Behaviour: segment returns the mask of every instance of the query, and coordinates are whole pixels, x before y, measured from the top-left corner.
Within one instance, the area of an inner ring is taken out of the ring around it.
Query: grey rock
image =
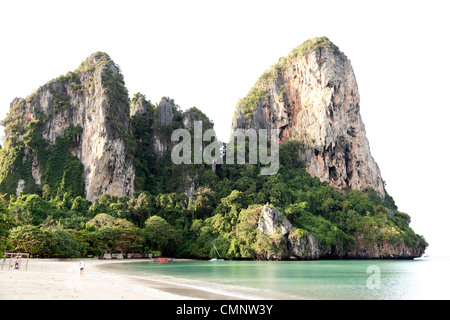
[[[85,198],[92,201],[105,192],[119,196],[132,195],[134,191],[134,169],[131,160],[125,151],[124,135],[130,132],[130,113],[128,103],[119,99],[114,92],[109,92],[104,80],[107,70],[118,76],[119,70],[106,54],[95,53],[82,62],[85,68],[78,71],[77,76],[80,82],[78,89],[73,87],[70,79],[61,77],[51,81],[37,90],[26,99],[14,99],[11,108],[20,108],[22,113],[27,116],[23,119],[23,125],[38,118],[37,112],[43,112],[47,115],[42,135],[51,145],[55,144],[57,137],[62,137],[70,125],[81,126],[83,130],[80,136],[76,138],[76,145],[70,152],[75,156],[79,158],[83,165],[83,177],[85,184]],[[41,170],[37,159],[34,155],[32,166],[32,174],[36,184],[40,184]],[[63,105],[59,105],[54,101],[65,101]]]
[[[295,231],[289,234],[290,251],[293,257],[297,259],[306,260],[316,260],[320,258],[320,251],[317,240],[316,241],[315,237],[308,233],[300,237]]]
[[[360,96],[355,76],[349,59],[342,53],[335,50],[330,45],[304,53],[293,54],[269,70],[256,82],[255,88],[265,92],[249,114],[249,105],[237,104],[232,129],[279,129],[279,142],[290,140],[302,141],[307,151],[299,156],[305,161],[307,172],[323,181],[328,181],[331,186],[339,190],[354,189],[362,190],[371,186],[383,199],[385,194],[380,171],[370,152],[369,144],[359,110],[360,106]]]
[[[279,246],[283,246],[283,248],[276,248],[282,250],[275,250],[282,253],[280,256],[273,256],[277,259],[286,259],[291,258],[301,260],[312,260],[320,258],[320,252],[317,241],[313,235],[303,231],[302,237],[300,236],[297,228],[293,227],[290,221],[286,218],[274,207],[265,205],[262,209],[259,218],[257,227],[259,231],[270,236],[273,236],[279,233],[284,237],[284,241],[278,243]]]
[[[262,210],[261,216],[259,218],[258,225],[258,229],[262,232],[270,236],[277,232],[278,227],[283,235],[287,235],[289,231],[292,227],[292,224],[284,217],[281,214],[275,207],[265,205]]]
[[[133,105],[131,109],[131,117],[135,116],[136,115],[141,115],[151,111],[150,106],[151,102],[146,100],[144,95],[137,93],[134,101]]]
[[[172,123],[172,120],[174,116],[173,111],[174,106],[175,108],[173,101],[166,97],[163,97],[158,105],[157,110],[157,121],[160,125],[164,125],[164,126]]]

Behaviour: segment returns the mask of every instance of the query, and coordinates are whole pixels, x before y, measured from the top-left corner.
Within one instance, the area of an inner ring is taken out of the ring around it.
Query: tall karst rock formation
[[[410,258],[420,256],[427,246],[426,241],[409,227],[410,216],[398,211],[392,198],[385,192],[379,169],[371,155],[359,109],[360,100],[354,73],[347,57],[325,37],[306,41],[262,75],[245,98],[238,103],[233,120],[233,129],[278,129],[281,143],[289,140],[298,142],[282,145],[280,159],[285,168],[275,177],[264,177],[258,174],[257,166],[247,165],[194,163],[179,165],[172,163],[172,152],[180,140],[173,141],[172,134],[177,128],[190,133],[189,141],[195,144],[196,121],[201,121],[203,134],[215,124],[196,106],[184,111],[170,98],[164,97],[155,105],[138,93],[130,100],[120,69],[106,53],[98,52],[91,55],[74,71],[50,81],[25,98],[15,98],[6,117],[1,123],[5,128],[5,138],[0,153],[0,197],[11,200],[14,215],[29,214],[37,226],[48,217],[57,221],[68,221],[71,229],[75,220],[85,224],[96,210],[109,211],[113,216],[128,217],[134,224],[143,226],[149,215],[157,212],[179,230],[184,242],[180,247],[181,255],[207,257],[204,238],[214,236],[219,249],[233,258],[282,259],[355,258]],[[372,187],[380,197],[374,191],[341,193],[321,184],[310,176],[319,178],[340,191]],[[98,206],[99,202],[112,198],[108,195],[135,197],[112,200],[118,203],[113,206]],[[29,209],[25,210],[21,203],[24,199]],[[209,141],[201,141],[204,150]],[[95,203],[90,206],[81,197]]]
[[[362,190],[371,186],[384,199],[385,192],[379,168],[371,155],[364,125],[360,113],[360,98],[356,79],[349,59],[325,36],[306,41],[284,58],[280,58],[279,62],[264,73],[258,80],[245,98],[237,104],[233,121],[232,129],[279,129],[279,141],[283,142],[289,139],[301,141],[307,149],[298,154],[305,162],[307,171],[313,176],[319,177],[321,181],[327,181],[333,187],[339,190],[354,189]]]
[[[75,71],[48,82],[25,99],[19,98],[14,99],[7,117],[3,122],[5,126],[5,149],[9,150],[2,162],[0,187],[10,194],[31,193],[48,188],[42,192],[55,194],[60,190],[69,190],[74,195],[80,195],[91,201],[105,192],[118,195],[132,195],[134,190],[134,170],[131,159],[126,151],[126,141],[130,134],[130,110],[128,92],[124,85],[123,77],[118,66],[105,53],[97,52],[87,58]]]

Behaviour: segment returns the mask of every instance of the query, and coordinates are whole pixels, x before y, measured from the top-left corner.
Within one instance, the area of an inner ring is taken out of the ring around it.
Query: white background
[[[389,193],[393,196],[400,210],[411,215],[414,231],[425,236],[430,245],[430,255],[450,254],[448,246],[450,193],[447,186],[450,180],[449,123],[450,80],[449,1],[243,1],[89,1],[0,1],[0,118],[4,118],[14,97],[25,97],[48,81],[75,68],[94,51],[106,51],[121,68],[131,97],[139,91],[156,104],[163,96],[170,96],[184,110],[195,105],[214,121],[219,138],[225,140],[228,136],[235,105],[248,91],[263,72],[305,40],[318,36],[327,36],[351,59],[361,95],[361,111],[372,153],[380,168]]]

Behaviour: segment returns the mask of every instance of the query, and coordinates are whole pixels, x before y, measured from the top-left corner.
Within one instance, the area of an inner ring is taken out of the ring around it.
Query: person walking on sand
[[[84,275],[85,263],[82,259],[80,262],[80,276],[83,276]]]

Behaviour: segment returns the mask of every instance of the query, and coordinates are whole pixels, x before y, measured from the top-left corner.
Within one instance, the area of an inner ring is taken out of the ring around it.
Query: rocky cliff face
[[[334,45],[326,37],[309,40],[294,50],[285,58],[281,58],[277,64],[263,74],[246,97],[238,103],[233,121],[233,129],[279,129],[279,141],[300,140],[307,150],[298,153],[305,162],[307,171],[313,176],[319,177],[321,181],[328,181],[330,185],[339,190],[374,188],[383,199],[385,193],[379,169],[370,152],[369,144],[359,110],[360,106],[360,98],[356,79],[349,59]]]
[[[34,181],[24,179],[26,183],[41,186],[41,175],[47,175],[46,170],[53,170],[41,166],[39,154],[43,155],[46,151],[39,148],[49,149],[57,144],[58,139],[63,137],[69,128],[76,127],[80,129],[72,139],[70,154],[78,158],[83,166],[82,177],[84,181],[84,195],[86,199],[91,200],[106,192],[120,196],[133,194],[134,188],[134,169],[126,151],[125,139],[130,131],[130,115],[128,93],[124,86],[123,78],[117,65],[104,53],[97,52],[86,59],[78,69],[47,83],[25,99],[15,99],[11,106],[10,112],[4,122],[6,127],[5,138],[16,137],[15,141],[26,141],[31,126],[36,129],[35,134],[24,146],[25,153],[23,163],[31,156]],[[36,143],[42,137],[46,140],[40,146]],[[28,187],[22,182],[21,190]],[[12,166],[11,171],[17,169]]]
[[[365,235],[361,233],[357,235],[355,243],[348,249],[339,248],[335,245],[331,246],[320,246],[317,240],[311,233],[295,228],[276,208],[268,206],[263,206],[259,216],[257,229],[261,232],[273,238],[277,233],[282,236],[284,241],[273,241],[277,248],[273,251],[280,254],[259,258],[282,260],[290,259],[307,260],[315,260],[323,258],[329,259],[410,259],[413,257],[420,257],[424,252],[424,248],[408,245],[403,242],[396,244],[385,241],[381,243],[373,239],[365,239]]]
[[[133,156],[136,173],[136,190],[145,190],[156,194],[176,192],[185,193],[189,198],[195,190],[201,172],[205,171],[208,167],[193,165],[174,165],[171,158],[171,151],[180,141],[172,141],[171,135],[175,129],[187,129],[193,135],[194,121],[202,121],[202,131],[212,128],[213,124],[207,116],[195,107],[190,108],[184,111],[170,97],[163,97],[155,106],[142,95],[138,93],[132,98],[131,117],[132,129],[136,146]]]
[[[361,192],[354,190],[344,194],[320,184],[309,176],[317,176],[339,190],[374,188],[382,198],[385,194],[379,170],[371,155],[359,111],[359,93],[349,60],[326,38],[309,40],[265,73],[237,107],[233,128],[279,129],[279,141],[296,140],[302,142],[282,145],[283,151],[299,156],[283,157],[284,170],[277,176],[260,176],[253,165],[238,166],[226,164],[174,164],[170,156],[177,142],[170,138],[175,129],[185,129],[191,133],[191,142],[195,144],[194,131],[200,130],[195,121],[202,121],[202,131],[213,128],[213,122],[195,106],[183,112],[173,100],[165,97],[155,106],[140,93],[134,96],[131,106],[120,70],[106,53],[97,52],[84,61],[77,70],[48,82],[25,99],[14,98],[7,117],[2,123],[5,127],[4,148],[0,149],[0,195],[36,194],[44,200],[56,201],[66,214],[91,214],[79,204],[82,196],[91,201],[105,193],[120,196],[133,196],[135,189],[156,196],[144,215],[138,214],[141,224],[154,208],[184,231],[191,230],[197,235],[188,235],[189,248],[203,248],[213,235],[230,256],[240,258],[272,259],[369,258],[410,258],[420,256],[426,246],[425,240],[409,228],[409,216],[398,211],[392,198],[386,194],[384,203],[372,189]],[[304,160],[308,174],[304,172],[300,158]],[[205,227],[189,227],[197,222]],[[202,141],[204,149],[210,142]]]
[[[266,205],[262,207],[260,216],[258,222],[258,230],[271,237],[280,232],[284,240],[279,242],[277,246],[283,246],[274,252],[280,252],[280,255],[271,257],[278,260],[287,259],[310,260],[315,260],[320,258],[321,254],[317,241],[310,233],[299,234],[298,229],[293,227],[290,221],[283,217],[277,209]]]

